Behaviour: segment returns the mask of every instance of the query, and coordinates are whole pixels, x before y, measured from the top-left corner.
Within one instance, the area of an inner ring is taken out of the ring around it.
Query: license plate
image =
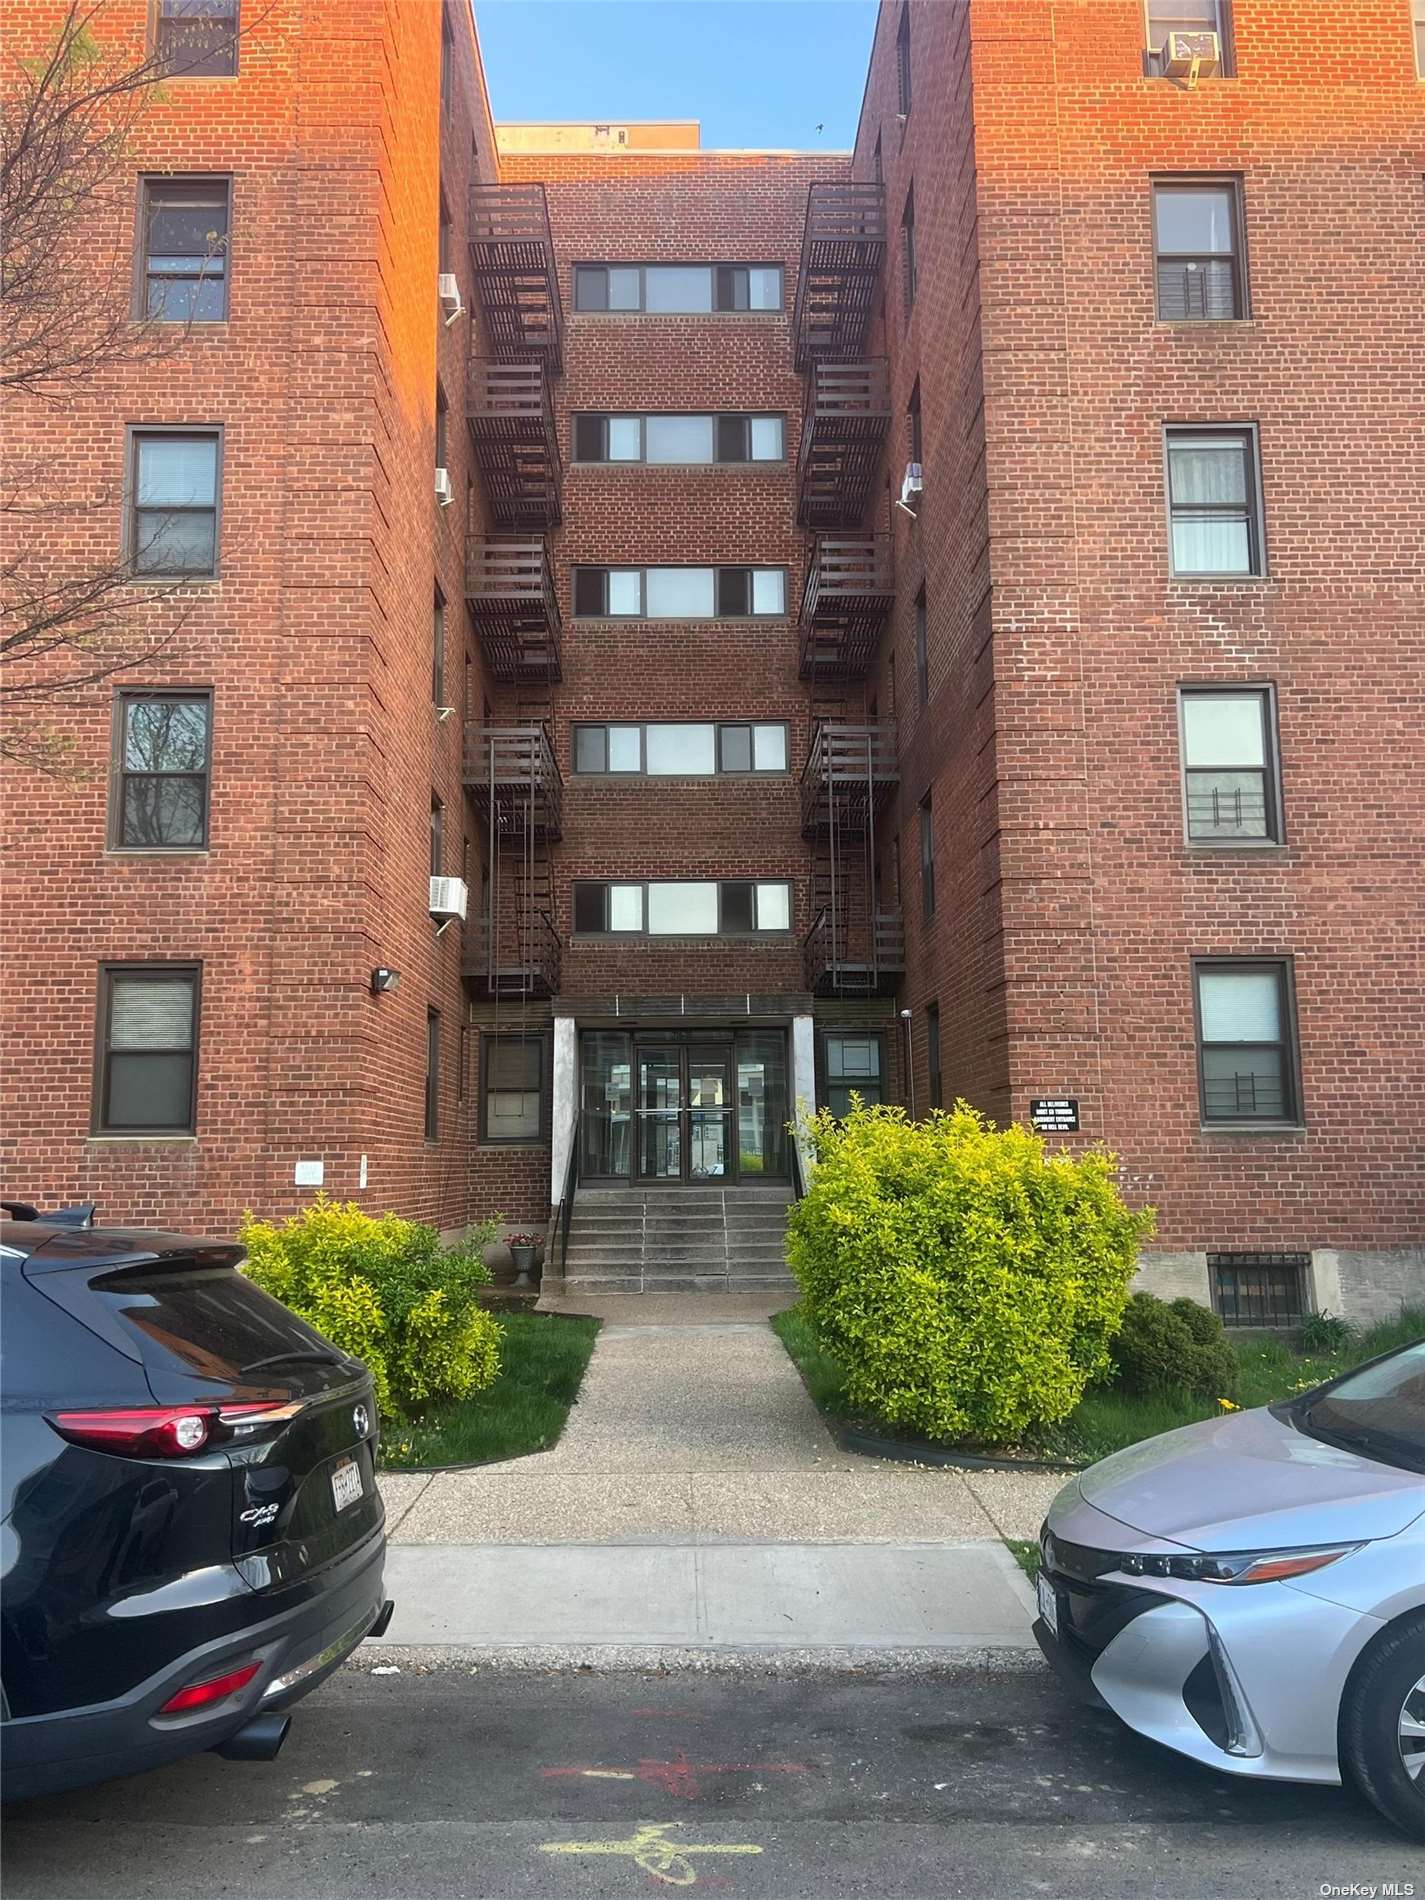
[[[360,1466],[348,1457],[338,1462],[331,1475],[331,1483],[335,1507],[338,1513],[355,1503],[359,1502],[363,1495],[363,1480]]]
[[[1036,1579],[1036,1589],[1039,1613],[1050,1633],[1057,1639],[1058,1633],[1058,1612],[1057,1593],[1041,1572]]]

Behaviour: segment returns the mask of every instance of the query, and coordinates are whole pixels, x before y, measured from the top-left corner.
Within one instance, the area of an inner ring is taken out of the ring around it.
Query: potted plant
[[[530,1233],[512,1233],[505,1238],[511,1252],[516,1272],[514,1284],[517,1288],[532,1286],[539,1251],[542,1245],[542,1235]]]

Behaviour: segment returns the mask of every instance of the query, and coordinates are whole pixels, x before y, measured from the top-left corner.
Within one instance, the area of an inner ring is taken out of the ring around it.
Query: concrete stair
[[[757,1292],[793,1286],[783,1258],[783,1238],[791,1191],[780,1187],[715,1188],[700,1186],[639,1189],[582,1189],[577,1192],[572,1213],[564,1288],[565,1293]]]

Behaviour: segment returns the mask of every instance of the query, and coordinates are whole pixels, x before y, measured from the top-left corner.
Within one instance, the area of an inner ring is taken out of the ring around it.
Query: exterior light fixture
[[[371,972],[370,985],[371,993],[375,996],[396,991],[400,984],[400,974],[397,970],[383,966],[375,969]]]

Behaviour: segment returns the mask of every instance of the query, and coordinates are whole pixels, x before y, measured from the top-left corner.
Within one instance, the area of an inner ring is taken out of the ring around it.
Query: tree
[[[131,303],[132,258],[121,208],[133,186],[132,140],[146,116],[165,103],[164,80],[203,66],[232,41],[224,16],[204,0],[187,0],[186,40],[136,53],[119,38],[106,50],[100,32],[113,0],[72,0],[48,47],[28,58],[12,50],[0,80],[0,397],[12,422],[102,394],[112,371],[137,362],[158,360],[183,344],[191,317],[175,322],[163,306],[135,314]],[[119,532],[102,532],[92,518],[113,519],[119,497],[113,490],[80,493],[43,454],[16,454],[11,441],[0,494],[0,754],[51,773],[72,772],[73,746],[52,717],[68,700],[111,675],[142,666],[168,646],[187,618],[181,577],[135,586],[133,549],[123,550]],[[201,267],[206,269],[225,241],[212,233]],[[94,543],[110,540],[113,553],[95,559]]]

